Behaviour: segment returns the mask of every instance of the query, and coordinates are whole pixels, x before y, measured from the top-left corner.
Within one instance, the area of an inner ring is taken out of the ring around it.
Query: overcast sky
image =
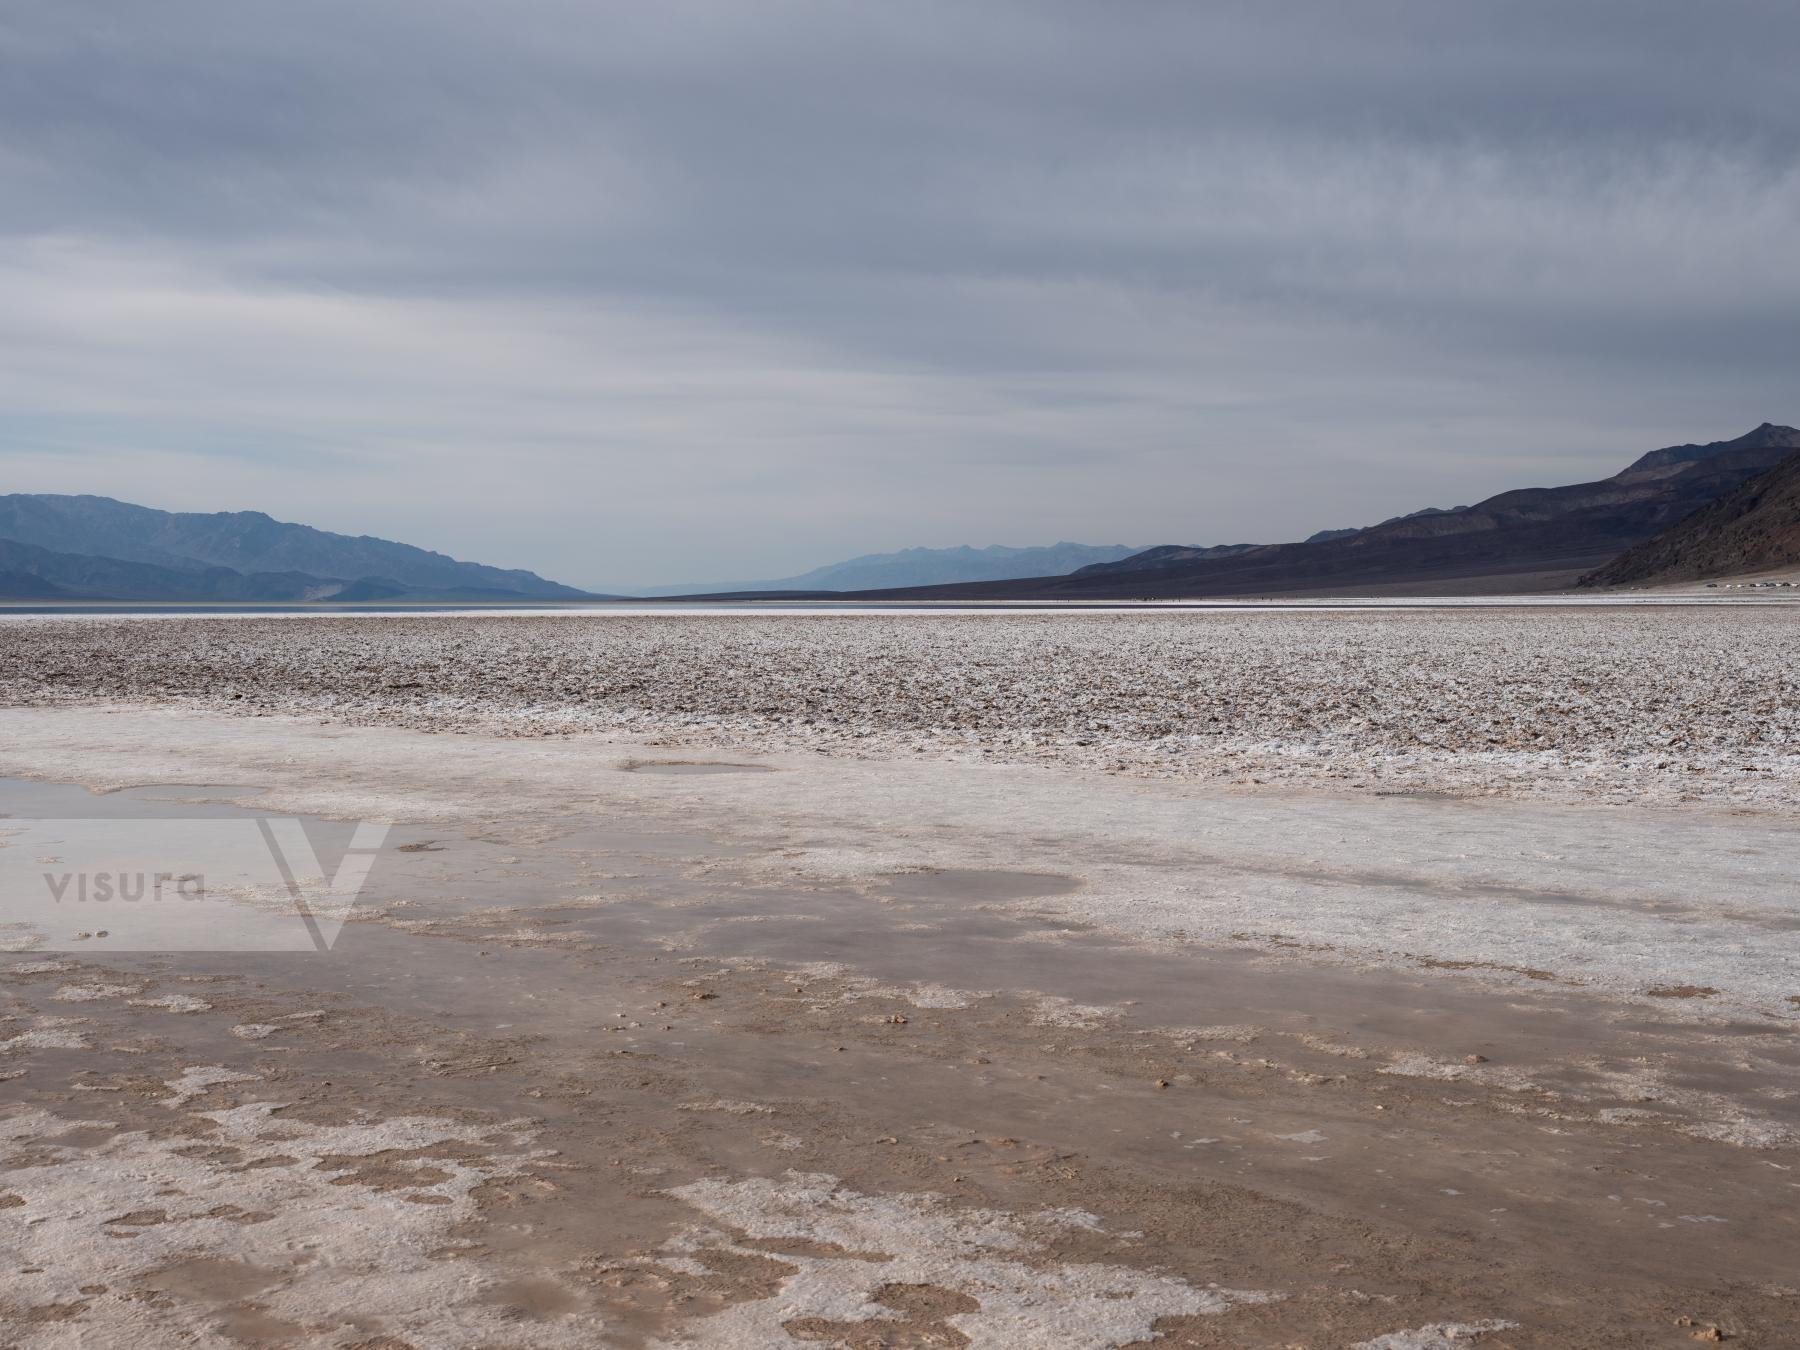
[[[854,554],[912,545],[1273,541],[1523,485],[1600,477],[1647,448],[1800,419],[1800,101],[1793,92],[1800,10],[1793,2],[1457,3],[981,0],[633,0],[0,0],[0,490],[96,492],[173,509],[253,509],[598,586],[775,576]]]

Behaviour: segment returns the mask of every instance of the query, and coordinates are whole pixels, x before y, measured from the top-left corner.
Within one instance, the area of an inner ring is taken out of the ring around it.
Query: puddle
[[[238,797],[266,790],[254,785],[138,785],[108,792],[96,792],[78,785],[0,778],[0,816],[15,818],[66,819],[147,819],[244,818],[265,814],[218,799],[225,797]]]
[[[762,765],[704,761],[657,761],[627,765],[624,771],[639,774],[676,776],[745,773],[763,773],[776,772],[772,767]]]
[[[235,785],[146,785],[100,794],[72,785],[0,779],[0,897],[0,950],[113,956],[118,953],[217,950],[319,951],[329,946],[366,870],[357,869],[353,846],[368,856],[385,828],[366,835],[356,823],[282,817],[211,798],[245,790]]]
[[[125,787],[112,792],[97,795],[114,796],[132,801],[193,803],[224,798],[238,799],[248,796],[259,796],[266,792],[266,787],[254,784],[151,784]]]

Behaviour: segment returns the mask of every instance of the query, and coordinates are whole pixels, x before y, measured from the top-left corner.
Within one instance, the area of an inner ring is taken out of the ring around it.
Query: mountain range
[[[96,496],[14,494],[0,497],[0,595],[12,598],[197,602],[240,601],[507,601],[585,599],[589,594],[522,570],[494,568],[371,536],[348,536],[276,520],[260,512],[184,513],[163,511]]]
[[[1066,575],[972,584],[863,592],[858,598],[961,600],[1020,599],[1089,600],[1225,596],[1524,593],[1568,588],[1781,463],[1800,449],[1800,430],[1766,423],[1733,440],[1672,446],[1649,452],[1607,479],[1552,488],[1515,489],[1465,507],[1421,511],[1348,533],[1327,531],[1304,542],[1250,546],[1163,546]]]
[[[888,553],[868,554],[776,580],[663,586],[631,592],[646,597],[736,594],[754,592],[836,592],[1012,579],[1025,576],[1056,575],[1138,554],[1138,547],[1060,542],[1051,546],[1023,547],[1004,546],[932,548],[916,547]]]
[[[774,594],[887,600],[1112,599],[1229,596],[1524,593],[1582,586],[1641,585],[1800,565],[1800,430],[1766,423],[1736,439],[1655,449],[1606,479],[1560,487],[1516,489],[1461,508],[1426,508],[1364,528],[1326,530],[1295,543],[1131,546],[1060,543],[1047,547],[921,548],[867,555],[774,581],[660,588],[640,595]],[[0,598],[196,602],[504,602],[605,599],[519,569],[497,568],[370,536],[346,536],[277,520],[258,511],[179,514],[94,496],[0,495]]]

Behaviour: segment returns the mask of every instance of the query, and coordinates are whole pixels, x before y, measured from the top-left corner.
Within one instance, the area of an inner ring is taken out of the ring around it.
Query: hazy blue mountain
[[[183,513],[163,511],[96,496],[14,494],[0,497],[0,537],[62,554],[86,555],[186,572],[213,566],[245,575],[299,573],[320,581],[378,579],[397,588],[449,592],[466,591],[542,599],[583,597],[585,593],[518,569],[503,569],[467,562],[405,544],[367,536],[348,536],[275,520],[262,512]]]
[[[1067,574],[1085,566],[1129,557],[1137,549],[1123,545],[1100,546],[1063,542],[1048,546],[1014,548],[1006,546],[935,548],[912,548],[890,553],[865,555],[789,577],[770,580],[703,583],[663,586],[634,592],[646,596],[731,593],[747,591],[843,591]]]
[[[174,602],[292,600],[315,598],[314,592],[329,591],[344,584],[296,573],[247,575],[227,568],[205,567],[172,568],[141,562],[57,551],[0,538],[0,595],[12,598],[152,600]]]
[[[350,579],[321,577],[296,571],[243,573],[228,568],[192,566],[181,568],[86,554],[64,553],[0,538],[0,600],[143,601],[178,603],[232,602],[239,603],[292,602],[518,602],[537,598],[514,592],[473,587],[425,588],[377,577]]]

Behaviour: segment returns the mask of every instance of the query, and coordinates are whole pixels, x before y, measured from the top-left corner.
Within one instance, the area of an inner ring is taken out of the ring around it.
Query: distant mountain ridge
[[[1266,546],[1249,544],[1206,546],[1160,545],[1118,561],[1081,569],[1082,574],[1165,569],[1200,560],[1235,556]],[[1352,537],[1377,526],[1320,530],[1307,537],[1302,543],[1316,544]],[[1467,510],[1466,505],[1448,509],[1428,507],[1382,521],[1380,525],[1390,525],[1402,520]]]
[[[635,592],[650,597],[768,592],[832,592],[1010,579],[1025,576],[1060,575],[1093,564],[1101,564],[1133,555],[1138,549],[1124,545],[1088,545],[1064,541],[1050,546],[1018,547],[995,545],[979,548],[966,545],[946,548],[913,547],[895,552],[865,555],[785,578],[763,581],[663,586]]]
[[[919,599],[1097,599],[1320,594],[1438,593],[1461,594],[1563,589],[1775,465],[1800,446],[1800,430],[1764,423],[1743,437],[1700,445],[1673,446],[1648,453],[1607,479],[1552,488],[1517,488],[1464,508],[1414,513],[1342,536],[1214,552],[1162,545],[1135,567],[1130,560],[1072,575],[865,594],[864,598]]]
[[[1774,467],[1740,485],[1662,533],[1634,547],[1581,580],[1584,587],[1664,583],[1761,572],[1800,565],[1800,450],[1795,450]]]
[[[867,555],[773,582],[660,588],[649,595],[780,592],[890,600],[1083,599],[1381,593],[1460,594],[1526,591],[1692,577],[1800,563],[1800,429],[1765,423],[1735,439],[1652,450],[1609,478],[1559,487],[1513,489],[1467,507],[1428,508],[1360,529],[1322,531],[1298,543],[1133,546],[1062,543],[1046,547],[922,548]],[[522,601],[605,599],[519,569],[497,568],[370,536],[346,536],[278,520],[260,512],[173,513],[96,496],[0,495],[0,597],[38,600],[287,601]]]
[[[372,536],[347,536],[280,521],[260,512],[172,513],[97,496],[14,494],[0,497],[0,594],[22,598],[208,601],[500,600],[585,598],[587,594],[520,569],[495,568]]]
[[[0,537],[63,553],[100,556],[182,570],[220,566],[243,574],[297,572],[323,578],[380,578],[406,586],[438,590],[476,589],[543,598],[579,598],[585,593],[519,569],[503,569],[458,560],[414,546],[368,536],[347,536],[280,521],[256,511],[208,513],[168,512],[102,497],[16,494],[0,497]]]

